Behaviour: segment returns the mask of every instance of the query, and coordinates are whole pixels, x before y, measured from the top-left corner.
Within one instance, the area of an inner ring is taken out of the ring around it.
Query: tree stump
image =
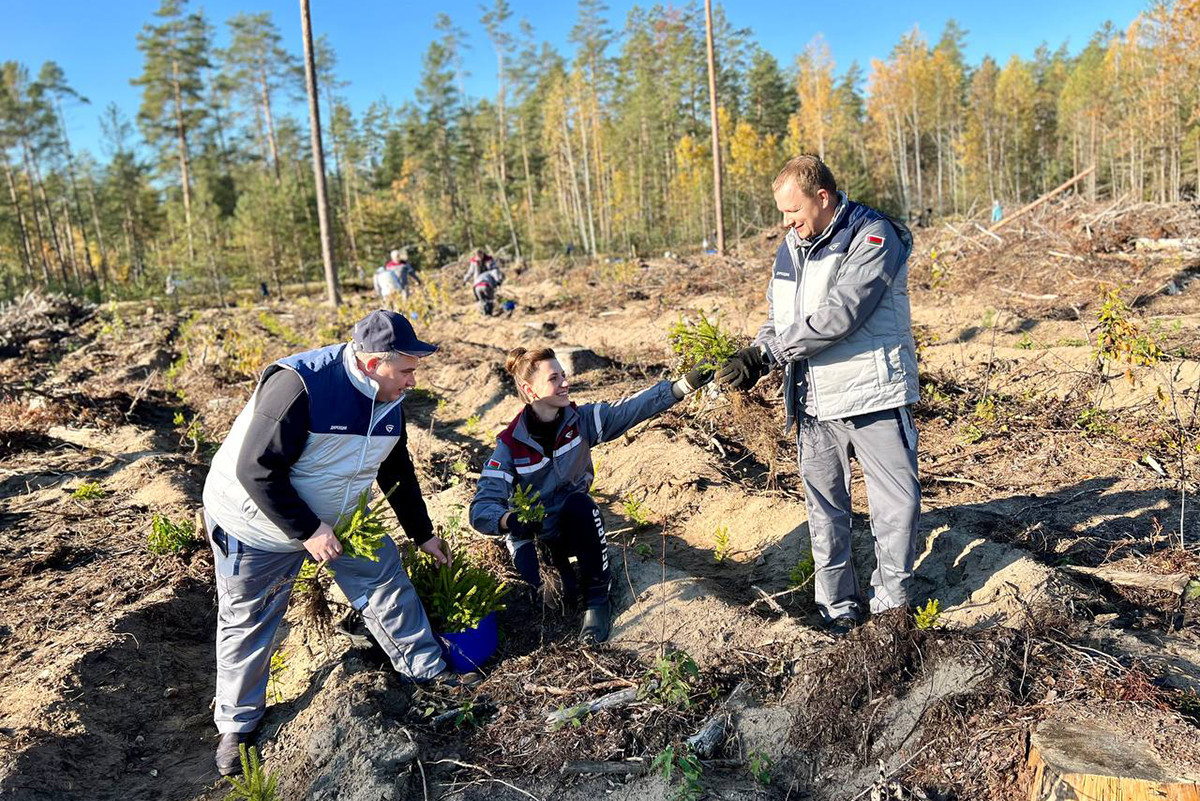
[[[1171,755],[1159,753],[1147,743],[1102,721],[1056,719],[1041,723],[1032,734],[1027,763],[1033,774],[1030,801],[1200,801],[1200,776],[1171,763]]]

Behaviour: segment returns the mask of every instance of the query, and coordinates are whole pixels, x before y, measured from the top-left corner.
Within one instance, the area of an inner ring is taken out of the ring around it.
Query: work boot
[[[475,671],[464,673],[457,673],[449,668],[447,668],[428,681],[423,683],[424,687],[432,691],[445,690],[453,690],[466,687],[471,687],[481,682],[483,677],[480,673]]]
[[[374,645],[361,613],[355,610],[351,610],[335,624],[334,629],[336,633],[348,639],[353,647],[361,649],[369,649]]]
[[[247,733],[225,733],[220,736],[216,749],[215,764],[220,775],[225,776],[238,775],[242,769],[240,753],[240,745],[251,742],[251,735]]]
[[[584,642],[601,643],[608,640],[611,630],[610,604],[606,601],[599,605],[589,606],[585,613],[580,639]]]
[[[846,614],[837,617],[827,622],[826,629],[829,634],[835,637],[842,637],[848,634],[860,625],[860,621],[854,615]]]

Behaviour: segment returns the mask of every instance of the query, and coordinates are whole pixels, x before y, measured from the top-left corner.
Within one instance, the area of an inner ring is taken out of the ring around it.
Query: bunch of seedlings
[[[414,550],[406,561],[409,576],[434,628],[441,633],[460,633],[477,627],[488,615],[506,609],[504,599],[509,591],[509,586],[465,555],[452,553],[448,564],[439,564],[433,556]]]

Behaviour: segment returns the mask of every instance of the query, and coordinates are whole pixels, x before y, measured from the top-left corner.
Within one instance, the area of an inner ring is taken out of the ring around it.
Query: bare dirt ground
[[[517,589],[501,621],[506,637],[485,681],[467,694],[442,697],[401,685],[373,651],[360,652],[289,615],[260,744],[285,798],[679,798],[687,784],[646,771],[650,761],[718,715],[728,720],[721,746],[704,760],[694,797],[855,799],[882,787],[895,798],[1004,799],[1026,795],[1028,732],[1046,717],[1102,718],[1187,771],[1195,769],[1200,673],[1195,496],[1200,365],[1200,253],[1140,250],[1135,239],[1196,236],[1200,210],[1190,206],[1092,206],[1072,201],[1052,204],[994,238],[963,222],[918,232],[910,285],[921,355],[923,399],[919,407],[923,514],[916,594],[943,607],[938,625],[923,631],[897,615],[883,616],[838,642],[820,631],[809,585],[787,594],[794,567],[809,551],[803,495],[775,384],[766,380],[747,398],[712,395],[682,405],[598,450],[596,493],[606,511],[619,612],[611,644],[583,649],[573,641],[579,614],[545,607]],[[155,556],[145,546],[153,514],[191,524],[211,453],[252,391],[258,369],[289,352],[342,340],[373,299],[363,294],[335,313],[304,297],[232,309],[169,310],[150,304],[93,310],[65,300],[31,297],[0,313],[0,766],[0,799],[220,799],[229,791],[211,767],[214,600],[210,552],[200,538],[182,555]],[[500,549],[466,530],[464,509],[494,436],[520,408],[502,369],[504,353],[515,344],[589,348],[602,358],[573,378],[576,400],[618,399],[672,372],[666,332],[681,316],[703,311],[739,335],[751,335],[765,312],[763,290],[776,240],[767,234],[734,256],[587,264],[548,259],[512,275],[501,293],[519,304],[512,317],[480,318],[447,267],[442,290],[414,296],[418,330],[443,346],[422,368],[421,389],[407,400],[412,449],[436,524],[459,546],[508,572]],[[648,698],[553,729],[546,714],[642,682],[657,655],[685,650],[700,667],[684,706]],[[1097,319],[1107,286],[1120,286],[1140,335],[1152,336],[1166,358],[1138,366],[1097,363]],[[856,558],[864,586],[874,563],[865,491],[855,475]],[[562,772],[564,761],[626,762],[605,775]],[[77,497],[76,488],[94,482],[102,497]],[[717,541],[721,525],[729,529],[728,555]]]

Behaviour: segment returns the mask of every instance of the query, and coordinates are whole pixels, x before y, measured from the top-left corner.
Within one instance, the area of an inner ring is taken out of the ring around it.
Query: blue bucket
[[[494,654],[498,647],[498,629],[497,614],[493,612],[486,616],[477,627],[463,632],[441,634],[440,638],[442,645],[443,657],[451,669],[458,673],[465,673],[477,670]]]

